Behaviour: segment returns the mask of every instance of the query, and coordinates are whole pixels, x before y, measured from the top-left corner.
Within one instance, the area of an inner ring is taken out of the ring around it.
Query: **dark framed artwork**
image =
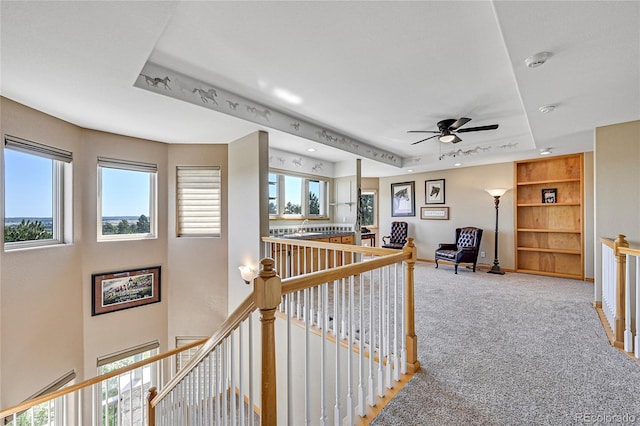
[[[415,216],[415,182],[411,182],[395,183],[391,183],[392,217]]]
[[[108,313],[154,303],[161,302],[161,266],[152,267],[113,272],[92,274],[92,316]]]
[[[542,203],[556,203],[557,201],[557,189],[555,188],[545,188],[547,189],[542,189]]]
[[[445,204],[445,179],[437,179],[435,180],[429,180],[425,181],[425,204]]]

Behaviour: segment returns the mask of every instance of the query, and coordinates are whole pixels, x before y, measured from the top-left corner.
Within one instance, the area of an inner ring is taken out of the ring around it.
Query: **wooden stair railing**
[[[124,367],[63,388],[23,402],[8,408],[0,410],[0,418],[11,421],[13,416],[17,416],[21,413],[41,404],[61,398],[74,393],[83,391],[93,386],[128,372],[156,363],[164,361],[181,353],[203,344],[208,339],[202,339],[191,343],[148,358]],[[81,409],[81,404],[78,404],[78,408]],[[155,386],[161,386],[160,383]]]
[[[271,258],[262,259],[260,275],[254,280],[254,290],[211,338],[206,342],[192,359],[150,403],[151,418],[159,425],[217,424],[225,415],[235,424],[237,415],[248,413],[252,422],[254,410],[259,416],[261,424],[272,425],[283,423],[300,422],[300,418],[283,420],[280,415],[291,416],[291,406],[279,406],[277,395],[284,391],[287,402],[292,398],[301,398],[300,394],[290,395],[291,377],[285,379],[286,372],[279,369],[280,358],[276,360],[276,347],[288,347],[287,366],[291,364],[288,359],[291,354],[291,340],[276,343],[277,328],[281,334],[287,325],[274,314],[283,300],[290,306],[288,296],[302,291],[308,297],[311,288],[333,284],[336,289],[341,283],[363,274],[377,272],[382,277],[382,269],[405,262],[403,295],[413,295],[413,267],[416,257],[415,247],[411,239],[403,251],[373,249],[369,251],[382,256],[359,262],[348,262],[344,265],[280,280],[274,269],[276,262]],[[254,406],[251,386],[254,381],[250,368],[254,361],[250,349],[248,361],[242,348],[244,324],[248,324],[251,337],[251,323],[258,320],[252,314],[260,309],[261,336],[256,336],[256,340],[263,343],[260,350],[261,377],[254,378],[260,389],[260,404]],[[404,312],[400,315],[406,323],[405,341],[408,352],[403,355],[402,367],[414,372],[421,367],[417,358],[417,340],[413,323],[413,313]],[[380,396],[385,394],[382,383],[389,389],[393,387],[390,364],[397,370],[401,367],[396,353],[392,359],[388,350],[378,347],[376,356],[370,344],[369,359],[376,357],[379,372],[384,362],[388,379],[381,378],[375,391]],[[353,335],[348,333],[348,346],[336,336],[333,345],[337,359],[345,356],[349,361],[359,350],[351,345]],[[334,418],[348,419],[347,423],[356,423],[352,411],[354,401],[344,402],[335,398]],[[302,362],[309,372],[309,351],[308,329],[311,321],[307,321],[307,336],[295,347],[306,350],[293,351],[293,355],[302,355],[306,361],[297,361],[298,365]],[[390,278],[381,278],[379,289],[392,288]],[[339,244],[320,243],[325,250],[340,250]],[[286,391],[277,387],[279,378],[289,384]],[[413,300],[406,300],[405,309],[413,311]],[[310,318],[308,304],[304,304],[306,318]],[[390,347],[391,334],[387,334],[385,344]],[[346,405],[348,413],[344,418],[341,408]],[[316,418],[305,417],[307,422],[316,423]],[[242,377],[243,371],[249,368],[248,377]],[[210,368],[208,376],[199,372]],[[342,394],[336,384],[336,395]],[[307,386],[305,401],[309,401]],[[351,247],[354,252],[364,249]],[[385,327],[391,326],[387,318]],[[322,332],[326,338],[326,325]],[[374,406],[375,398],[368,402]],[[385,294],[392,298],[389,289]],[[338,369],[335,377],[341,377]],[[351,399],[351,388],[347,393]],[[320,342],[328,341],[324,337]],[[306,417],[310,411],[306,408]],[[326,411],[323,418],[327,420]]]
[[[640,360],[640,249],[630,248],[624,234],[618,234],[615,240],[607,238],[599,238],[602,245],[602,301],[596,301],[595,305],[606,332],[611,345]],[[634,275],[636,280],[631,280]],[[631,296],[635,293],[635,299]]]

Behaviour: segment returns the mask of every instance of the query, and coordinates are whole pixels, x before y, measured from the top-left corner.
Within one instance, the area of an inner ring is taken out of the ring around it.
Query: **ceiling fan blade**
[[[492,130],[497,129],[499,125],[498,124],[494,124],[492,125],[480,126],[476,127],[461,129],[456,131],[457,133],[470,132],[477,131]]]
[[[455,144],[462,141],[462,139],[460,139],[457,135],[453,135],[455,136],[454,140],[450,143]]]
[[[440,133],[440,131],[428,131],[414,130],[410,130],[406,132],[409,133]]]
[[[450,130],[457,130],[457,129],[472,120],[469,118],[461,117],[452,124],[449,127]]]
[[[425,141],[431,139],[438,137],[440,135],[433,135],[435,136],[431,136],[427,138],[417,141],[411,144],[412,145],[414,145]]]

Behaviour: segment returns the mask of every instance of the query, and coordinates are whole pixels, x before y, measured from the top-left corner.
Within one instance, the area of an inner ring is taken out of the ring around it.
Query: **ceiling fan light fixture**
[[[525,63],[528,68],[535,68],[540,66],[544,64],[546,61],[551,55],[551,53],[547,52],[539,52],[530,56],[525,59]]]
[[[456,137],[453,133],[452,135],[448,130],[445,130],[442,135],[440,135],[438,139],[440,140],[440,142],[446,143],[450,143],[454,141]]]

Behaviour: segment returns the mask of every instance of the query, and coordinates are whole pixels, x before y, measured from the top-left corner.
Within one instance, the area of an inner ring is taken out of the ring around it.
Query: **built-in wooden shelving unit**
[[[515,223],[516,271],[578,279],[584,279],[584,260],[583,201],[584,197],[583,168],[583,154],[576,154],[547,158],[515,162],[516,214]],[[543,202],[543,189],[555,189],[555,202]]]

